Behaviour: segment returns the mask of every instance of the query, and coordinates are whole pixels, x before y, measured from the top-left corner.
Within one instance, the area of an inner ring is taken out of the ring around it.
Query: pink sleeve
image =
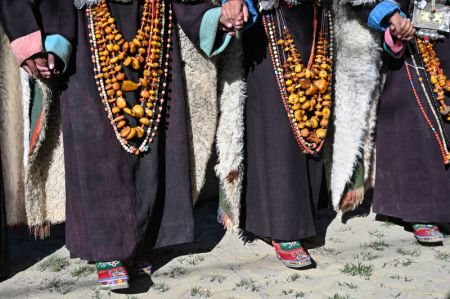
[[[11,47],[14,54],[19,65],[22,65],[23,62],[30,57],[36,54],[44,51],[42,36],[40,31],[37,31],[16,39],[11,42]]]
[[[401,40],[399,40],[399,39],[394,42],[393,38],[389,29],[388,28],[385,32],[384,37],[385,35],[385,41],[387,45],[391,50],[394,54],[398,54],[404,50],[404,46]]]

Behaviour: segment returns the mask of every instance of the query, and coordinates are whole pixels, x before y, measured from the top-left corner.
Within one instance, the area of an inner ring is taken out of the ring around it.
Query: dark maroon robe
[[[410,55],[407,50],[405,57],[397,60],[385,54],[385,64],[389,71],[384,89],[380,101],[376,142],[377,157],[373,209],[376,213],[399,218],[407,222],[415,222],[432,223],[437,222],[450,223],[450,174],[449,167],[444,166],[442,156],[437,142],[418,106],[406,73],[404,62],[412,64]],[[435,47],[442,64],[441,66],[446,74],[450,75],[450,40],[446,39]],[[418,92],[420,99],[436,129],[437,125],[432,115],[414,68],[410,67],[415,87]],[[450,124],[448,122],[445,126],[447,137],[450,137]],[[407,11],[407,1],[401,1],[403,11]],[[415,42],[410,42],[411,49],[416,53],[416,47]],[[424,70],[420,70],[422,78],[426,75]],[[427,84],[428,94],[433,94]],[[450,104],[447,96],[447,104]]]
[[[276,240],[287,241],[298,240],[316,235],[315,222],[315,213],[317,209],[322,176],[322,158],[303,154],[299,148],[290,127],[289,120],[283,106],[272,63],[267,47],[268,43],[260,17],[258,22],[243,34],[244,55],[248,93],[245,112],[246,169],[244,209],[245,229],[261,237],[268,237]],[[283,7],[287,25],[293,35],[304,61],[308,60],[311,49],[313,33],[313,3],[305,3],[292,8]]]
[[[95,83],[85,11],[76,11],[72,0],[58,0],[59,9],[40,7],[49,14],[44,21],[46,34],[62,33],[74,44],[74,52],[60,100],[65,157],[66,183],[66,242],[72,256],[93,261],[122,260],[149,249],[193,241],[194,225],[192,205],[187,120],[184,86],[178,39],[173,37],[171,56],[171,78],[168,105],[157,139],[151,144],[149,152],[139,157],[127,153],[120,145],[105,112]],[[197,45],[199,41],[198,33],[203,14],[213,6],[208,3],[188,5],[174,2],[175,19]],[[132,40],[140,24],[140,14],[143,2],[135,0],[130,4],[109,3],[112,13],[126,39]],[[127,76],[137,82],[138,74],[128,71]],[[127,93],[127,101],[131,104],[137,100]]]

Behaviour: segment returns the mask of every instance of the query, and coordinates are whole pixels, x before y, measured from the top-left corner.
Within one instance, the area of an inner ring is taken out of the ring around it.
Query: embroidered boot
[[[443,234],[436,225],[428,224],[413,224],[412,226],[414,231],[414,235],[417,240],[421,243],[438,243],[443,241],[444,240],[444,236]]]
[[[124,289],[129,287],[128,283],[129,279],[128,273],[126,269],[121,261],[113,261],[111,262],[97,262],[96,265],[99,283],[101,284],[101,288],[105,290],[111,290]]]
[[[312,260],[309,254],[303,247],[299,241],[289,242],[277,242],[273,241],[272,243],[276,252],[277,256],[282,262],[286,266],[292,268],[301,268],[309,266],[312,264]]]

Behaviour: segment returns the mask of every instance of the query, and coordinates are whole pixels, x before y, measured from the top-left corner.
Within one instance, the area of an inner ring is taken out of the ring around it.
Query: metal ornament
[[[416,0],[414,3],[414,8],[412,20],[414,26],[417,30],[416,36],[423,38],[423,37],[427,37],[433,40],[443,39],[450,31],[450,7],[445,5],[446,0],[433,0],[429,1],[423,0]]]

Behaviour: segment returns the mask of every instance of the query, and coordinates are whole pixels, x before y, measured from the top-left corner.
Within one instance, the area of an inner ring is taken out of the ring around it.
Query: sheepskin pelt
[[[362,158],[364,166],[364,179],[373,183],[373,161],[375,156],[373,148],[373,135],[375,127],[376,108],[381,84],[381,52],[379,34],[368,29],[367,24],[356,17],[352,5],[369,5],[368,1],[354,0],[356,1],[334,1],[334,17],[336,36],[336,64],[334,121],[331,166],[329,180],[333,204],[337,210],[341,199],[351,179],[358,160]],[[357,194],[355,204],[360,203],[363,198],[364,190],[351,190]]]
[[[23,153],[24,149],[22,141],[24,134],[22,122],[23,120],[22,109],[22,84],[26,86],[28,84],[27,80],[21,81],[21,75],[15,59],[9,46],[9,42],[0,25],[0,133],[0,146],[3,176],[6,204],[6,214],[9,225],[16,225],[25,222],[26,218],[24,195],[24,189]]]
[[[358,158],[363,157],[365,170],[365,180],[372,182],[374,156],[372,134],[374,130],[377,99],[380,88],[380,70],[381,64],[380,53],[380,42],[377,34],[369,30],[366,25],[357,18],[353,11],[352,4],[362,4],[366,2],[351,3],[335,0],[333,4],[334,26],[336,41],[336,76],[334,118],[334,127],[330,129],[325,161],[328,175],[329,188],[331,189],[333,206],[337,211],[342,195],[347,191],[346,187],[351,180]],[[219,215],[219,220],[227,227],[239,228],[239,223],[242,181],[244,175],[243,152],[243,124],[246,87],[242,79],[242,70],[236,58],[241,58],[239,45],[235,45],[222,56],[223,63],[219,69],[219,76],[221,81],[220,96],[220,116],[217,134],[217,148],[219,160],[216,168],[216,172],[221,181],[223,192],[223,210]],[[259,9],[270,9],[278,6],[278,1],[274,0],[259,1]],[[357,200],[361,201],[363,192],[359,192],[360,198]]]
[[[213,146],[217,124],[218,103],[217,102],[217,74],[216,61],[208,59],[201,54],[201,53],[179,27],[178,29],[181,51],[181,56],[183,63],[187,101],[188,125],[189,129],[191,150],[191,174],[193,198],[195,203],[204,184],[207,164],[213,150]]]

